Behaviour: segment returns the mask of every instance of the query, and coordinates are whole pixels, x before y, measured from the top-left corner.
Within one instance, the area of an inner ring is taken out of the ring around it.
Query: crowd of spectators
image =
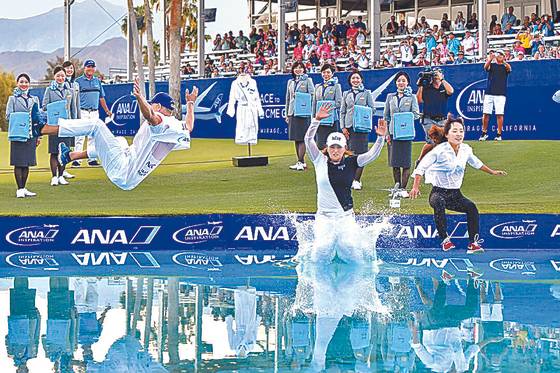
[[[325,63],[329,63],[343,70],[435,65],[460,64],[477,61],[479,32],[479,22],[475,13],[466,18],[460,10],[453,21],[445,12],[438,24],[429,24],[425,16],[420,17],[411,28],[404,19],[398,20],[394,14],[382,28],[382,35],[393,38],[382,51],[380,61],[374,64],[370,61],[369,46],[370,31],[360,15],[354,21],[342,20],[335,22],[329,17],[321,28],[316,21],[311,26],[294,24],[286,26],[285,32],[286,36],[287,68],[295,61],[302,61],[310,71],[316,71]],[[241,30],[236,37],[231,31],[222,35],[218,34],[212,41],[213,50],[221,55],[218,60],[207,58],[204,76],[211,77],[234,75],[240,67],[252,73],[267,75],[277,72],[277,32],[270,24],[262,28],[253,27],[247,37]],[[549,15],[538,16],[534,13],[521,19],[515,15],[513,7],[509,7],[499,20],[496,15],[492,15],[488,33],[494,40],[502,35],[512,35],[503,48],[507,61],[530,59],[560,58],[560,48],[545,44],[543,38],[556,35],[555,22],[560,22],[560,11],[555,18]],[[187,65],[183,71],[184,75],[195,69]],[[240,54],[246,54],[242,62],[235,59]],[[236,51],[229,55],[228,51]],[[510,39],[515,39],[513,45]]]

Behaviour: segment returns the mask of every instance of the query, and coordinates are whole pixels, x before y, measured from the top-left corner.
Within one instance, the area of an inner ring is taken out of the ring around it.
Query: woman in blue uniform
[[[304,158],[305,154],[305,148],[304,137],[311,120],[312,110],[311,106],[314,87],[312,79],[307,76],[305,66],[302,62],[298,61],[292,65],[292,79],[289,80],[287,85],[285,106],[286,114],[286,121],[289,127],[289,139],[295,142],[297,162],[288,168],[299,171],[305,170],[306,166]]]
[[[341,124],[342,132],[348,141],[349,150],[357,155],[366,153],[368,150],[368,137],[372,127],[366,128],[359,126],[355,112],[357,110],[371,110],[370,115],[370,119],[374,109],[374,103],[371,91],[364,88],[364,80],[362,74],[356,70],[349,75],[348,79],[351,89],[344,92],[340,112]],[[363,171],[363,167],[358,167],[352,183],[352,189],[358,190],[362,189],[361,179]]]
[[[418,102],[416,96],[412,94],[412,90],[409,85],[410,79],[407,73],[400,71],[395,77],[395,81],[397,92],[388,94],[386,99],[384,113],[384,118],[388,125],[388,134],[387,138],[388,146],[388,162],[393,171],[394,182],[399,184],[401,189],[398,194],[400,197],[407,198],[409,193],[406,190],[407,184],[410,177],[412,158],[412,140],[395,140],[394,137],[392,122],[396,113],[412,113],[416,121],[420,116]]]
[[[36,193],[29,191],[26,187],[29,171],[29,167],[36,166],[36,148],[39,142],[37,137],[33,137],[25,141],[10,141],[10,165],[14,167],[14,173],[17,186],[16,197],[21,198],[36,196]],[[13,95],[8,98],[6,109],[6,119],[9,123],[10,118],[10,114],[23,112],[31,114],[34,109],[37,113],[39,108],[39,98],[29,94],[30,78],[28,74],[23,73],[18,75],[16,80],[17,86],[14,90]]]
[[[317,106],[320,101],[328,101],[334,105],[332,120],[320,122],[321,123],[317,131],[317,144],[320,149],[323,149],[326,145],[326,139],[330,133],[339,131],[338,127],[340,122],[339,117],[340,109],[342,101],[342,89],[337,77],[333,76],[336,70],[331,64],[324,64],[321,68],[321,74],[323,78],[323,82],[315,85],[312,108],[315,115],[318,109]]]
[[[366,249],[362,244],[363,234],[354,217],[351,187],[357,169],[363,167],[377,158],[382,149],[386,132],[386,122],[380,118],[376,129],[377,139],[371,150],[363,154],[355,155],[349,151],[346,145],[346,138],[342,133],[334,132],[329,135],[326,142],[327,148],[322,151],[316,146],[315,135],[321,119],[327,118],[334,107],[330,104],[325,104],[319,109],[306,134],[305,141],[309,157],[313,162],[315,169],[318,193],[317,198],[317,211],[315,219],[315,238],[309,259],[314,262],[330,263],[336,254],[342,260],[347,262],[360,263],[370,258]]]
[[[47,111],[47,105],[59,101],[63,101],[69,115],[67,119],[76,119],[78,109],[73,89],[71,89],[66,80],[66,74],[62,66],[57,66],[53,69],[54,79],[46,89],[43,97],[42,106],[43,111]],[[51,186],[64,185],[69,184],[64,175],[65,167],[58,162],[58,144],[62,142],[69,147],[74,146],[74,138],[63,138],[56,135],[49,135],[48,150],[50,157],[50,166],[52,175],[51,182]]]
[[[81,119],[80,102],[80,89],[79,85],[76,81],[76,69],[74,65],[71,61],[65,61],[62,66],[66,74],[66,79],[68,87],[72,89],[77,109],[76,113],[76,117],[71,119]],[[67,170],[64,170],[63,175],[67,179],[74,178],[74,175],[70,174]],[[81,162],[77,161],[73,161],[72,164],[73,167],[79,167]],[[75,144],[75,138],[74,141]]]

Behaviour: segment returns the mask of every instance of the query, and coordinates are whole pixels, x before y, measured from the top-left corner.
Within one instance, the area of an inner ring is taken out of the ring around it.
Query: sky
[[[205,8],[217,8],[217,17],[216,22],[207,24],[206,34],[214,36],[217,32],[222,33],[231,30],[236,34],[240,29],[245,30],[247,34],[249,30],[248,11],[247,0],[206,0]],[[41,14],[47,12],[52,9],[63,5],[64,0],[19,0],[15,1],[9,0],[0,0],[2,4],[2,9],[0,13],[0,18],[21,19]],[[105,1],[126,7],[126,0],[103,0]],[[142,4],[144,0],[134,0],[134,4]],[[162,32],[155,31],[156,39]],[[119,17],[122,15],[113,15]]]

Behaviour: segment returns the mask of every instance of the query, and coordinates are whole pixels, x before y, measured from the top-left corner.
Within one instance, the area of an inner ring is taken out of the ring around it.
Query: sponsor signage
[[[175,254],[172,258],[173,262],[181,266],[187,267],[189,268],[210,271],[220,271],[223,266],[218,256],[200,253],[190,252],[182,252]]]
[[[513,273],[518,273],[524,275],[535,275],[537,270],[534,262],[516,258],[505,258],[501,259],[495,259],[490,262],[490,267],[500,272]]]
[[[506,139],[560,139],[560,131],[556,131],[555,122],[549,118],[556,118],[560,113],[560,84],[560,71],[557,60],[512,62],[512,72],[508,77],[508,88],[503,131]],[[479,137],[481,130],[482,107],[487,83],[487,75],[481,63],[474,64],[441,66],[447,80],[454,88],[455,94],[449,98],[448,109],[452,114],[464,116],[465,120],[467,140],[474,140]],[[236,124],[235,119],[225,115],[231,84],[234,78],[221,78],[217,79],[199,79],[195,81],[183,81],[181,88],[182,92],[196,84],[201,92],[195,103],[195,120],[205,124],[197,126],[196,136],[206,138],[234,138]],[[259,121],[259,137],[263,139],[288,140],[288,131],[284,121],[285,115],[285,93],[290,74],[268,76],[256,76],[264,112],[264,118]],[[135,98],[131,96],[132,84],[113,84],[104,86],[107,101],[114,115],[108,127],[119,136],[133,136],[140,126],[140,115]],[[374,101],[375,116],[383,116],[384,103],[388,93],[395,92],[393,78],[398,69],[363,71],[365,87],[371,90]],[[347,72],[336,73],[343,90],[348,90]],[[168,82],[157,82],[156,91],[168,91]],[[423,69],[416,67],[406,68],[410,76],[415,76]],[[417,122],[416,141],[423,141],[424,134]],[[315,83],[323,82],[319,73],[309,75]],[[494,134],[497,127],[493,116],[489,128]],[[33,89],[32,93],[42,98],[44,89]],[[528,96],[540,105],[527,105],[526,100]],[[412,88],[416,92],[415,79],[413,79]],[[105,113],[100,113],[103,120]]]
[[[5,260],[8,265],[18,268],[26,270],[55,271],[59,270],[59,264],[56,259],[54,254],[41,253],[35,252],[19,252],[8,255]]]
[[[122,217],[118,218],[86,217],[73,218],[65,217],[20,217],[16,218],[0,217],[0,238],[4,240],[1,246],[4,252],[36,251],[40,249],[55,251],[100,251],[121,250],[126,251],[171,250],[200,252],[199,248],[216,251],[253,249],[264,252],[269,250],[278,255],[294,255],[298,247],[298,233],[294,219],[300,221],[314,219],[313,215],[306,214],[298,215],[204,215],[151,217]],[[484,247],[490,249],[560,249],[560,215],[548,214],[481,214],[480,236],[484,241]],[[377,247],[395,249],[411,248],[430,249],[441,247],[438,233],[431,215],[396,215],[386,219],[386,227],[378,238]],[[448,215],[448,230],[458,249],[466,248],[468,241],[468,228],[464,214]],[[361,223],[371,224],[381,220],[379,215],[358,216]],[[310,232],[305,232],[299,236],[308,237]],[[307,224],[302,224],[308,229],[313,229]]]

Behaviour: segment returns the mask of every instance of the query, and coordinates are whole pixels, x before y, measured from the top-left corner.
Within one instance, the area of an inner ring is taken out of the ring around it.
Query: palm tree
[[[155,55],[154,48],[153,25],[153,20],[152,16],[150,0],[144,0],[145,20],[145,24],[147,39],[147,52],[149,72],[149,91],[150,99],[155,93]]]
[[[181,103],[180,87],[181,83],[180,76],[180,71],[181,53],[184,49],[181,49],[181,42],[182,10],[183,0],[170,0],[170,15],[169,30],[170,52],[170,67],[169,90],[169,94],[177,103]],[[180,118],[181,112],[179,109],[176,117]]]
[[[145,96],[145,88],[144,73],[142,57],[142,51],[138,26],[136,14],[133,4],[133,0],[127,0],[128,8],[128,17],[131,23],[131,28],[134,50],[134,60],[135,58],[137,72],[139,79],[141,93]]]

